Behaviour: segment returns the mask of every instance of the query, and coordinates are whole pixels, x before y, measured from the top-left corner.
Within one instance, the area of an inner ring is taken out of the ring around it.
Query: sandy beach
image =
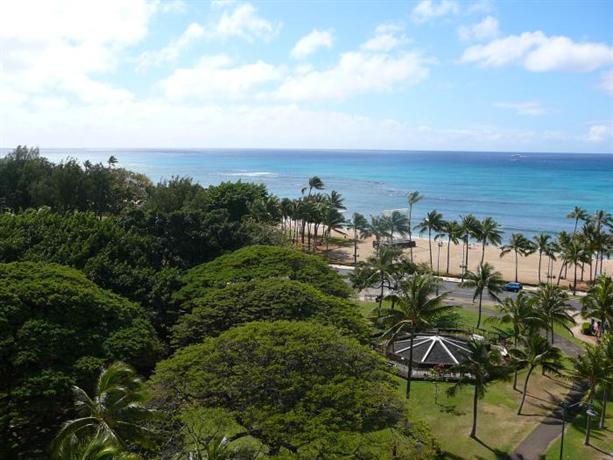
[[[502,275],[505,280],[511,281],[515,279],[515,258],[514,253],[509,253],[500,258],[500,248],[488,246],[485,252],[485,261],[494,266]],[[519,257],[518,281],[527,284],[538,284],[538,267],[539,257],[536,253],[526,257]],[[432,249],[434,269],[442,274],[447,273],[447,242],[441,240],[440,249],[437,241],[432,241]],[[449,274],[457,276],[461,274],[462,248],[461,244],[456,245],[452,244],[449,250]],[[413,258],[416,263],[429,263],[428,239],[414,237],[417,247],[413,249]],[[468,270],[475,270],[480,263],[482,248],[479,244],[472,243],[469,250]],[[359,242],[358,247],[358,261],[364,260],[373,253],[373,238],[368,238]],[[339,246],[334,248],[334,255],[340,258],[344,263],[353,264],[353,246]],[[565,286],[572,285],[574,273],[572,266],[568,271],[566,278],[561,280],[560,285]],[[604,259],[603,271],[607,273],[613,273],[613,260]],[[542,258],[542,281],[546,283],[547,257]],[[554,282],[557,282],[557,276],[560,270],[561,262],[555,260],[553,270],[555,277]],[[585,266],[584,279],[589,281],[589,267]],[[578,282],[578,288],[585,289],[585,284]],[[578,268],[578,281],[581,277],[581,268]],[[409,257],[409,249],[404,251]],[[343,235],[338,234],[343,239]]]

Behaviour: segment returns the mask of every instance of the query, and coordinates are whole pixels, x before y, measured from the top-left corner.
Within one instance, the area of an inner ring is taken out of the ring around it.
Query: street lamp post
[[[565,435],[565,430],[566,418],[568,409],[582,404],[582,400],[573,404],[569,405],[565,403],[562,404],[562,429],[561,434],[560,447],[559,460],[563,460],[564,439]],[[595,417],[599,414],[592,409],[592,403],[590,402],[586,410],[587,420],[587,429],[589,430],[590,422],[591,422],[591,417]],[[589,444],[589,431],[588,431],[585,444]]]

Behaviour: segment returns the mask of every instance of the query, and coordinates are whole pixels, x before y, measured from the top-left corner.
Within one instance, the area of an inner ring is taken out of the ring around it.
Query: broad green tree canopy
[[[225,330],[244,323],[260,320],[306,320],[313,319],[322,323],[336,326],[342,331],[361,340],[366,340],[368,335],[367,325],[357,310],[357,306],[337,297],[326,295],[311,286],[301,282],[284,279],[265,279],[231,284],[221,289],[210,289],[202,296],[186,303],[181,308],[192,311],[180,319],[174,329],[173,342],[180,346],[202,341],[206,336],[216,336]]]
[[[203,343],[180,349],[169,359],[159,363],[151,380],[154,396],[171,407],[184,406],[219,407],[228,411],[243,428],[246,434],[262,441],[273,455],[283,451],[294,452],[320,439],[348,432],[366,433],[394,426],[403,418],[403,404],[398,395],[382,358],[353,339],[344,336],[335,328],[312,322],[275,321],[271,322],[255,322],[231,329],[214,338],[206,339]]]
[[[142,370],[153,365],[159,352],[159,342],[145,313],[139,306],[97,286],[77,270],[53,264],[24,262],[20,263],[0,264],[0,447],[0,458],[15,458],[15,452],[30,452],[25,458],[36,458],[48,445],[67,409],[72,407],[70,386],[75,384],[89,389],[102,363],[114,360],[123,360]]]
[[[322,258],[306,254],[294,248],[257,245],[242,248],[232,253],[224,255],[212,261],[193,268],[187,272],[184,278],[185,287],[179,292],[177,297],[179,301],[190,300],[203,295],[207,289],[214,287],[221,288],[231,283],[256,279],[277,278],[284,278],[304,282],[312,285],[327,294],[343,297],[347,297],[350,291],[348,287],[339,275],[330,268]]]

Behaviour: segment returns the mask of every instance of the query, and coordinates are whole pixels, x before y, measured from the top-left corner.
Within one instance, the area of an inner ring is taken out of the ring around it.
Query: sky
[[[592,152],[613,152],[613,1],[451,0],[379,1],[319,0],[267,1],[213,0],[0,0],[0,147],[10,148],[22,143],[47,148],[295,148]]]

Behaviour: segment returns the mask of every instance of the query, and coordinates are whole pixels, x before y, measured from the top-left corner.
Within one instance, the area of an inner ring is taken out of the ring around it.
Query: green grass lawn
[[[447,397],[446,390],[452,384],[416,381],[412,385],[412,396],[408,403],[412,420],[426,422],[450,459],[492,459],[505,458],[538,424],[562,399],[570,387],[569,382],[561,378],[542,376],[539,370],[533,373],[528,388],[528,396],[522,416],[516,414],[522,394],[512,388],[512,381],[495,381],[491,383],[485,396],[479,403],[477,432],[479,440],[472,439],[468,436],[471,428],[472,418],[472,387],[468,386],[463,388],[452,398]],[[471,329],[476,325],[478,313],[472,309],[458,308],[454,313],[454,319],[457,327]],[[482,329],[492,332],[502,326],[495,321],[483,320],[494,313],[494,308],[488,305],[483,307]],[[377,306],[373,303],[362,302],[358,304],[361,312],[366,317],[373,316]],[[406,387],[406,381],[398,377],[400,393],[404,394]],[[525,371],[519,373],[518,388],[522,388]]]
[[[528,396],[521,416],[516,414],[521,398],[521,392],[513,390],[511,381],[496,381],[491,383],[483,400],[479,401],[477,431],[478,441],[469,437],[472,421],[472,402],[473,388],[469,386],[464,387],[453,397],[447,397],[446,390],[452,384],[416,381],[412,383],[412,393],[408,406],[413,419],[427,422],[448,458],[459,459],[493,459],[504,458],[522,441],[555,406],[568,390],[569,386],[563,379],[546,377],[537,372],[531,377],[528,389]],[[520,372],[518,382],[520,389],[526,372]],[[407,384],[402,380],[399,391],[404,392]]]
[[[590,446],[584,446],[583,443],[585,438],[586,416],[585,412],[582,410],[571,424],[567,425],[564,444],[564,460],[571,460],[579,459],[586,460],[598,460],[606,458],[613,458],[613,415],[611,409],[613,402],[613,395],[610,394],[606,417],[605,428],[601,430],[598,427],[598,422],[597,418],[592,418],[592,428]],[[552,443],[543,459],[546,460],[555,460],[559,459],[560,446],[560,437]],[[595,402],[594,409],[600,414],[602,409],[601,403],[602,399],[602,392],[597,397],[598,402]]]

